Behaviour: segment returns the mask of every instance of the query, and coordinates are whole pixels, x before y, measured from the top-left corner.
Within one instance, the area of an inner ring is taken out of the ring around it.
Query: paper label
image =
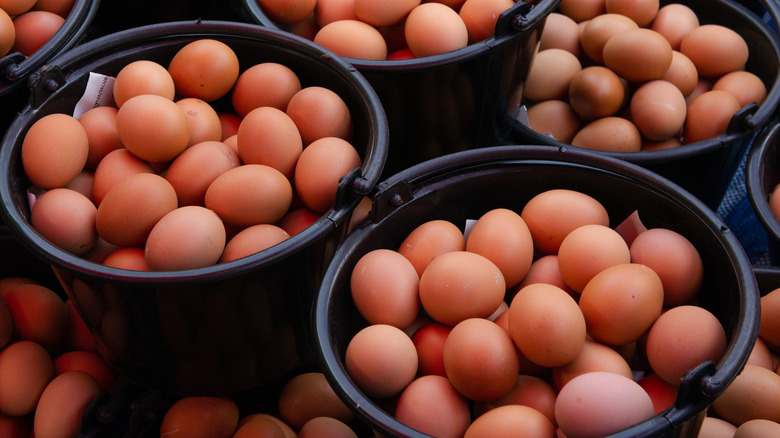
[[[85,112],[93,108],[101,106],[114,106],[113,91],[114,77],[104,75],[92,72],[90,74],[85,92],[74,108],[73,117],[77,119]]]

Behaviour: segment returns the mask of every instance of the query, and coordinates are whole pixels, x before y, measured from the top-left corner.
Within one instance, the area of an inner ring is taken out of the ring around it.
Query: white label
[[[104,75],[92,72],[91,71],[85,92],[74,108],[73,117],[77,119],[85,112],[93,108],[101,106],[114,106],[113,91],[114,77]]]

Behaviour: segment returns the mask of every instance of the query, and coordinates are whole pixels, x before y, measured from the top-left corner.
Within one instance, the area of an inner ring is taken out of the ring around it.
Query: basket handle
[[[515,31],[522,33],[528,29],[536,28],[539,22],[545,19],[549,14],[557,8],[562,0],[542,0],[533,4],[525,0],[521,0],[516,2],[513,6],[502,12],[498,17],[494,33],[496,38],[500,37]]]

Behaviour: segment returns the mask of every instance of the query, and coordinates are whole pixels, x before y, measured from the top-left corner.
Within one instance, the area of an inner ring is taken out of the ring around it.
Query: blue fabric
[[[768,234],[756,216],[747,194],[745,179],[745,168],[747,156],[747,151],[743,156],[724,197],[716,212],[738,239],[749,259],[754,266],[772,266],[769,254]]]

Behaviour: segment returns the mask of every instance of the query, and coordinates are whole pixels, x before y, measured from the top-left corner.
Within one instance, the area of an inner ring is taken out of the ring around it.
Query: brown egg
[[[282,110],[269,106],[257,108],[249,112],[242,120],[237,134],[237,142],[239,154],[243,163],[248,164],[261,164],[273,167],[290,179],[294,176],[296,164],[303,150],[303,141],[300,133],[293,119]]]
[[[734,433],[733,438],[771,438],[780,435],[780,422],[764,419],[754,419],[745,422],[740,425]]]
[[[645,138],[656,141],[662,141],[673,137],[682,132],[687,113],[687,107],[684,95],[675,85],[670,82],[662,80],[655,80],[644,83],[633,93],[630,103],[630,112],[632,121]]]
[[[163,177],[152,173],[138,173],[127,177],[116,184],[107,192],[105,197],[98,207],[96,217],[96,228],[100,236],[109,243],[121,246],[134,246],[144,244],[150,232],[158,220],[177,207],[178,203],[175,190]]]
[[[558,391],[574,378],[582,374],[599,371],[610,372],[624,376],[633,380],[633,373],[629,364],[617,351],[602,343],[586,340],[577,356],[571,361],[563,365],[552,368],[551,374],[554,386]]]
[[[96,205],[100,204],[108,191],[117,183],[126,177],[138,173],[154,173],[150,164],[134,155],[129,150],[122,148],[110,152],[101,160],[94,172],[93,189],[92,198]]]
[[[354,416],[352,412],[336,394],[323,373],[319,372],[306,372],[294,376],[284,383],[279,393],[277,401],[279,417],[294,430],[299,430],[307,422],[313,418],[324,416],[335,418],[349,424]]]
[[[270,106],[285,111],[292,96],[301,89],[301,84],[297,75],[288,67],[282,64],[273,62],[263,62],[250,67],[240,74],[231,93],[231,100],[233,108],[239,116],[243,117],[253,109],[263,106]]]
[[[692,101],[688,107],[683,136],[684,143],[688,144],[713,138],[726,132],[727,127],[733,116],[741,107],[739,101],[731,93],[720,90],[711,90],[700,95]]]
[[[37,0],[34,5],[32,9],[39,10],[44,10],[55,13],[63,17],[67,18],[68,14],[72,9],[75,3],[75,0]]]
[[[175,53],[167,68],[173,80],[177,94],[183,97],[191,97],[200,99],[207,102],[211,102],[228,94],[233,87],[239,75],[239,60],[231,48],[223,42],[207,38],[201,38],[186,44]]]
[[[211,183],[221,174],[242,164],[238,154],[230,147],[220,141],[206,141],[189,147],[173,160],[165,174],[165,178],[175,189],[180,206],[189,205],[203,205],[206,191]]]
[[[81,172],[86,164],[89,152],[89,143],[86,131],[78,120],[66,114],[54,113],[40,118],[32,124],[24,137],[21,148],[21,160],[25,173],[32,183],[41,188],[50,188],[61,187],[67,184]]]
[[[225,247],[226,239],[226,232],[221,220],[213,211],[201,206],[183,206],[169,212],[159,219],[150,232],[146,241],[145,250],[147,262],[151,270],[162,271],[170,271],[203,268],[217,263]]]
[[[400,22],[416,7],[420,4],[420,0],[399,0],[392,2],[384,2],[380,0],[353,0],[354,15],[360,20],[364,22],[377,27],[384,26],[390,26]]]
[[[577,292],[581,292],[589,281],[600,272],[609,267],[630,262],[630,255],[629,248],[623,238],[612,228],[598,224],[587,224],[572,230],[563,240],[558,251],[558,259],[562,277],[568,286]]]
[[[468,29],[468,40],[470,44],[483,41],[494,36],[497,21],[499,16],[506,10],[513,6],[514,2],[511,0],[466,0],[462,5],[458,13]]]
[[[486,257],[466,251],[451,251],[438,256],[430,262],[420,278],[419,293],[422,306],[433,319],[446,325],[454,325],[463,320],[474,317],[486,318],[492,314],[502,302],[506,288],[503,275],[498,267]]]
[[[613,434],[651,418],[655,414],[652,401],[643,388],[632,379],[615,373],[598,371],[583,374],[574,378],[561,389],[556,400],[555,413],[561,431],[567,436],[601,437]]]
[[[216,111],[209,103],[197,98],[184,98],[176,101],[176,103],[183,111],[187,119],[190,135],[190,139],[188,143],[188,147],[201,142],[210,141],[220,141],[222,136],[222,126]]]
[[[264,223],[274,223],[285,215],[289,209],[292,202],[293,191],[289,180],[280,172],[272,167],[258,164],[246,164],[226,171],[218,176],[209,186],[204,196],[204,205],[217,213],[224,222],[232,226],[243,227]]]
[[[489,411],[475,419],[464,434],[464,438],[488,438],[498,436],[511,436],[521,430],[530,436],[545,437],[553,437],[555,433],[555,428],[552,422],[540,412],[528,406],[516,405],[505,405]]]
[[[563,143],[570,143],[574,136],[581,127],[581,122],[579,117],[569,104],[569,103],[563,100],[552,99],[540,102],[529,107],[527,111],[527,115],[529,127],[540,134],[549,135],[554,139]]]
[[[11,50],[13,46],[15,38],[15,31],[12,19],[7,12],[0,8],[0,57],[6,56]]]
[[[82,429],[82,418],[88,405],[99,397],[101,388],[96,379],[86,372],[77,370],[73,370],[57,375],[46,387],[41,395],[35,411],[33,429],[35,436],[42,437],[67,436],[76,436]]]
[[[139,60],[129,63],[120,69],[116,76],[113,87],[113,96],[116,106],[121,107],[126,101],[132,97],[143,94],[155,94],[166,98],[172,101],[175,96],[175,86],[172,78],[167,69],[158,63],[148,60]]]
[[[715,24],[706,24],[699,26],[687,33],[680,43],[680,51],[691,59],[697,68],[699,75],[707,77],[717,77],[743,68],[749,56],[749,49],[746,42],[740,34],[733,30],[724,26]]]
[[[761,313],[762,317],[760,321],[759,336],[773,348],[780,346],[780,312],[780,288],[769,291],[760,298]]]
[[[4,295],[3,300],[10,314],[13,325],[13,332],[16,340],[29,340],[47,348],[53,348],[64,337],[68,322],[67,310],[61,297],[54,290],[42,285],[29,283],[27,284],[20,284]]]
[[[645,27],[653,21],[659,9],[659,0],[605,0],[605,10],[609,13],[621,14],[630,18],[640,27]]]
[[[285,24],[292,24],[302,21],[311,14],[313,13],[317,0],[300,0],[296,1],[282,0],[259,0],[258,2],[266,14],[275,21]]]
[[[344,362],[346,370],[350,377],[362,391],[370,397],[385,398],[397,395],[415,378],[418,365],[417,351],[411,338],[399,328],[384,324],[373,324],[362,329],[352,337],[346,349]]]
[[[413,265],[406,257],[395,251],[387,249],[376,249],[365,254],[359,259],[352,272],[350,283],[350,288],[352,299],[359,313],[371,324],[386,324],[402,329],[408,327],[415,319],[419,313],[420,305],[418,292],[419,282],[419,277]]]
[[[582,50],[589,58],[598,64],[603,64],[603,49],[606,42],[612,37],[618,33],[627,30],[635,29],[639,27],[636,22],[629,17],[619,13],[607,13],[595,17],[587,22],[582,29],[580,39]]]
[[[661,314],[648,332],[646,343],[646,353],[648,362],[654,372],[670,385],[679,386],[682,379],[687,372],[706,360],[718,361],[725,352],[727,343],[725,331],[717,317],[707,310],[701,307],[690,305],[683,305],[672,308]]]
[[[568,97],[570,83],[573,77],[583,69],[576,56],[566,50],[553,48],[536,53],[529,68],[524,87],[524,98],[534,101],[543,101],[553,99],[563,99]]]
[[[337,419],[329,417],[317,417],[310,420],[302,426],[298,434],[298,438],[358,438],[358,435],[345,423]]]
[[[52,39],[59,30],[65,23],[65,19],[59,15],[51,12],[34,10],[22,13],[13,17],[13,22],[15,37],[12,48],[13,51],[18,51],[28,57],[32,55]]]
[[[395,411],[395,418],[400,422],[414,429],[432,436],[462,437],[471,423],[471,415],[468,400],[456,391],[447,378],[439,375],[427,375],[418,378],[411,382],[399,396]]]
[[[496,208],[487,212],[478,219],[469,230],[465,250],[482,255],[492,261],[503,273],[506,287],[510,287],[516,285],[525,277],[533,260],[534,248],[532,237],[527,225],[520,215],[511,210],[503,208]]]
[[[441,254],[452,251],[465,251],[465,238],[463,232],[453,223],[443,220],[430,220],[419,225],[407,235],[397,250],[409,260],[415,268],[416,272],[420,276],[431,261]]]
[[[75,255],[82,255],[92,249],[97,240],[96,221],[97,208],[87,197],[77,191],[65,188],[54,188],[43,193],[32,206],[30,221],[33,228],[51,243],[65,251]]]
[[[112,151],[123,147],[117,131],[116,120],[117,108],[110,106],[100,106],[87,111],[78,118],[79,123],[83,126],[88,138],[89,150],[88,158],[85,167],[88,169],[94,170],[105,155]]]
[[[144,249],[137,247],[124,247],[111,252],[102,262],[103,265],[122,269],[140,271],[149,271],[151,270],[146,260]]]
[[[333,207],[338,189],[339,179],[361,165],[361,159],[354,147],[345,140],[337,137],[324,137],[318,139],[306,146],[297,161],[294,173],[294,181],[296,193],[304,205],[311,210],[324,213]]]
[[[625,98],[625,89],[620,77],[608,68],[600,66],[591,66],[582,69],[571,78],[568,94],[569,102],[573,110],[583,119],[592,120],[612,116],[621,108]]]
[[[455,389],[470,400],[481,401],[494,400],[507,394],[515,385],[519,371],[519,364],[512,338],[498,325],[491,321],[481,318],[471,318],[462,321],[454,326],[445,341],[443,355],[446,374]]]
[[[286,438],[284,430],[280,427],[278,423],[266,418],[254,418],[251,420],[246,421],[242,418],[237,429],[233,435],[233,438],[250,438],[254,437],[275,438]]]
[[[655,31],[664,36],[674,50],[679,50],[680,43],[685,35],[699,25],[698,15],[687,5],[680,3],[671,3],[663,6],[659,9],[654,19],[650,24],[650,28]]]
[[[543,283],[554,285],[562,289],[571,295],[575,294],[563,280],[558,264],[558,256],[555,254],[548,254],[536,259],[532,264],[527,274],[521,282],[513,288],[508,291],[508,298],[512,298],[517,291],[530,284]]]
[[[761,79],[754,74],[746,71],[735,71],[726,74],[721,77],[713,84],[712,89],[726,91],[734,95],[737,99],[742,107],[754,102],[759,105],[763,102],[766,97],[767,93],[766,87]]]
[[[637,263],[627,263],[609,267],[596,274],[585,286],[579,298],[579,306],[585,318],[589,335],[601,342],[611,345],[625,345],[639,339],[650,328],[661,313],[664,301],[664,292],[662,280],[651,268]]]
[[[324,25],[315,35],[313,42],[343,57],[368,60],[385,60],[387,56],[387,45],[381,33],[374,27],[355,18],[354,20],[340,20]]]
[[[699,291],[704,277],[704,269],[701,257],[696,247],[684,236],[672,230],[664,228],[652,228],[636,236],[630,248],[632,262],[646,265],[657,274],[663,284],[664,294],[663,298],[664,306],[671,307],[689,303]]]
[[[54,370],[52,360],[48,352],[41,345],[31,341],[22,340],[11,343],[0,352],[0,411],[10,416],[22,416],[34,412],[37,403],[46,386],[54,376]]]
[[[562,0],[559,5],[560,11],[577,22],[580,22],[591,19],[606,12],[606,4],[605,0]]]
[[[575,359],[582,349],[586,339],[586,326],[584,318],[576,302],[568,293],[552,285],[539,283],[527,286],[517,292],[509,306],[508,322],[511,338],[522,354],[535,364],[547,367],[561,366]]]
[[[258,224],[244,229],[235,234],[227,243],[220,259],[222,263],[234,260],[257,253],[278,244],[289,238],[289,234],[281,228],[277,226],[269,224]]]
[[[545,415],[552,424],[555,425],[554,408],[555,400],[557,393],[555,389],[545,380],[536,376],[520,374],[517,377],[514,387],[505,395],[497,399],[485,402],[479,402],[475,403],[475,413],[478,417],[489,411],[504,405],[517,405],[528,406]]]
[[[684,96],[689,96],[695,90],[698,83],[698,73],[694,64],[689,58],[678,51],[673,51],[672,63],[667,71],[661,78],[675,85],[681,91]]]
[[[537,194],[526,203],[520,214],[528,227],[533,239],[535,248],[539,251],[546,254],[557,254],[561,243],[570,232],[583,225],[590,224],[609,225],[609,214],[599,201],[588,195],[574,190],[562,189],[552,189]]]
[[[305,146],[318,139],[326,137],[337,137],[349,141],[352,137],[352,121],[349,108],[340,96],[330,89],[317,86],[310,86],[302,89],[293,96],[288,105],[286,113],[296,124],[303,140]]]
[[[431,56],[451,52],[466,47],[469,43],[470,34],[469,25],[464,18],[448,6],[438,3],[423,3],[412,10],[407,17],[405,22],[404,31],[407,46],[416,57]]]
[[[660,34],[648,28],[638,28],[619,33],[608,40],[604,45],[603,52],[604,64],[620,76],[631,82],[642,82],[661,78],[670,67],[672,60],[672,48],[668,41]]]
[[[630,121],[624,118],[615,116],[611,116],[595,120],[584,126],[573,138],[571,144],[575,146],[582,147],[587,149],[616,152],[635,152],[641,150],[641,134],[635,125]]]
[[[702,437],[717,438],[733,438],[736,431],[737,427],[729,422],[707,414],[702,421],[698,436]]]
[[[117,114],[117,128],[120,139],[126,148],[135,155],[144,160],[155,163],[162,163],[173,159],[188,146],[190,138],[190,130],[188,124],[188,119],[183,109],[171,100],[157,95],[147,94],[131,97],[121,106]]]
[[[580,44],[581,29],[573,19],[559,12],[552,12],[547,16],[543,30],[540,38],[538,51],[542,51],[553,48],[563,49],[578,57],[582,51]]]
[[[780,423],[780,415],[775,408],[780,402],[780,375],[770,370],[754,365],[746,365],[743,369],[717,399],[713,401],[712,408],[715,414],[722,419],[740,427],[743,423],[756,419],[764,419]]]
[[[238,433],[242,427],[248,423],[251,423],[257,421],[261,422],[269,421],[279,427],[283,433],[282,438],[296,438],[297,434],[291,427],[278,417],[267,413],[253,413],[240,418],[237,433]],[[238,438],[251,438],[256,435],[244,436],[242,431],[241,437],[235,437]],[[257,430],[253,427],[249,430]]]
[[[238,423],[239,415],[238,407],[232,399],[225,397],[199,396],[188,396],[176,400],[168,409],[163,416],[160,431],[161,436],[176,438],[189,437],[193,438],[220,437],[231,437],[235,431]]]
[[[344,20],[355,20],[357,19],[354,8],[355,0],[318,0],[315,7],[314,13],[315,21],[320,28],[335,21]]]

